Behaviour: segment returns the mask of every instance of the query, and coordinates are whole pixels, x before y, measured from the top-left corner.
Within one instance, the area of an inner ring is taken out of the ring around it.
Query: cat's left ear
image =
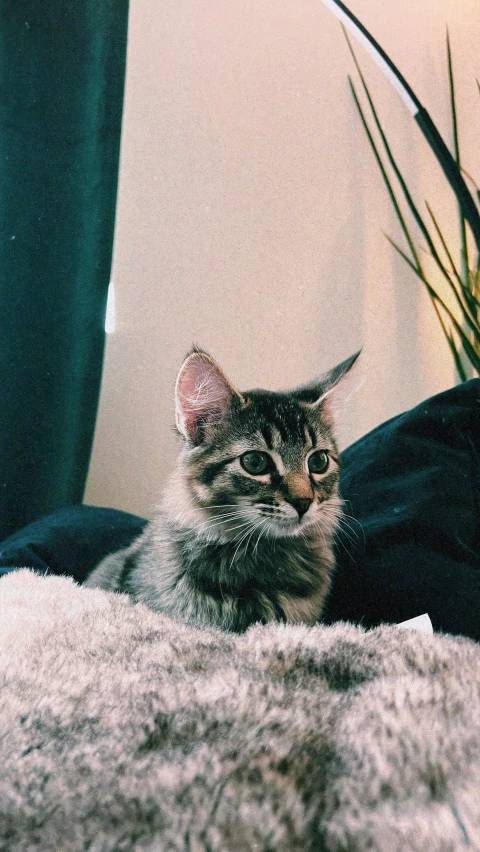
[[[203,443],[227,417],[234,399],[243,404],[243,399],[240,393],[234,389],[219,366],[210,355],[196,347],[186,358],[179,372],[176,383],[175,394],[176,424],[179,431],[190,442],[197,445]]]
[[[321,410],[323,418],[331,413],[330,397],[331,393],[352,368],[356,362],[362,350],[360,350],[333,368],[313,382],[294,391],[294,394],[299,401],[309,406],[309,408]]]

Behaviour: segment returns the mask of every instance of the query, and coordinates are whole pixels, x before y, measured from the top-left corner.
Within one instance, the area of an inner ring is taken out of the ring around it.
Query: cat
[[[356,362],[358,352],[315,381],[294,391],[280,393],[261,390],[238,392],[209,354],[196,347],[186,356],[177,378],[175,392],[176,427],[183,441],[175,471],[168,482],[160,509],[143,533],[128,547],[106,557],[88,577],[85,585],[125,593],[149,607],[190,624],[241,633],[254,623],[277,621],[313,625],[320,618],[334,567],[333,539],[342,509],[338,489],[340,460],[333,432],[332,391]]]

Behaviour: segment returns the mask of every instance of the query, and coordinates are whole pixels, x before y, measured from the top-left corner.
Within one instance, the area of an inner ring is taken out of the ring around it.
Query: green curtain
[[[99,394],[104,346],[104,319],[111,266],[126,55],[128,0],[2,0],[0,7],[0,539],[43,514],[82,500],[90,457]]]

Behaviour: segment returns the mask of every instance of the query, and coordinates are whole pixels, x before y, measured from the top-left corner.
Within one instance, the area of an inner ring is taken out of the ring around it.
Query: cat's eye
[[[308,459],[308,468],[310,472],[316,474],[320,474],[324,473],[327,469],[329,465],[329,457],[327,451],[315,451]]]
[[[240,456],[240,463],[246,472],[254,476],[258,476],[267,473],[271,468],[271,460],[269,454],[259,451],[249,451]]]

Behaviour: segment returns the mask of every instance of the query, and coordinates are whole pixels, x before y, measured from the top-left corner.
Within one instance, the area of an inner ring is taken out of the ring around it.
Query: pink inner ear
[[[178,378],[176,391],[177,425],[180,431],[193,440],[197,439],[202,428],[206,426],[221,422],[229,407],[232,395],[232,391],[223,375],[214,363],[200,355],[192,355],[185,364]]]
[[[327,392],[323,398],[321,396],[318,405],[322,420],[332,427],[335,425],[337,407],[335,397],[335,391],[332,392]]]

